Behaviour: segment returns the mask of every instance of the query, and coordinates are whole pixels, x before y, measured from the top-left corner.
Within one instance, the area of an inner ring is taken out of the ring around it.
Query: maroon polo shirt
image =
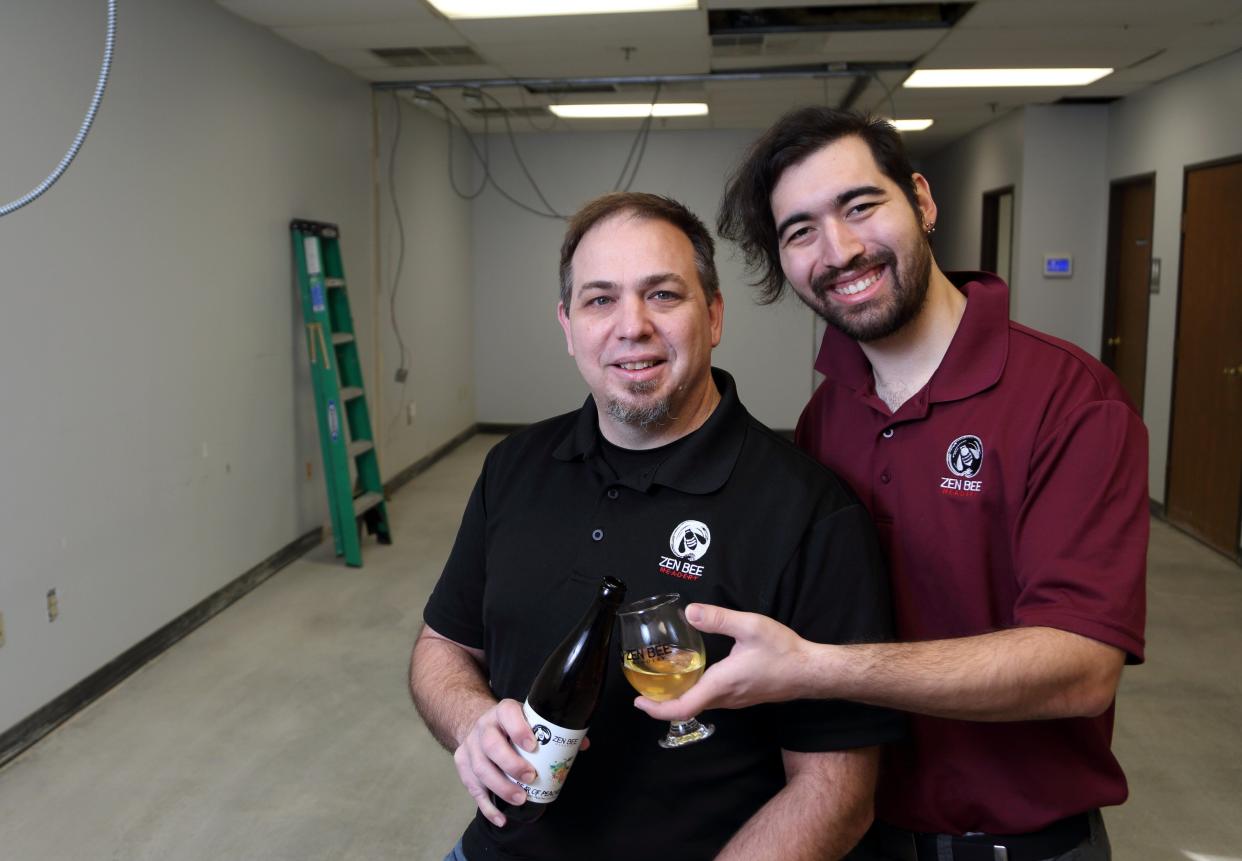
[[[1089,637],[1125,650],[1129,664],[1143,662],[1146,552],[1149,525],[1146,430],[1112,373],[1080,348],[1008,320],[1008,289],[998,277],[982,273],[948,273],[967,299],[964,316],[939,367],[926,386],[892,414],[876,394],[869,364],[857,343],[830,327],[815,367],[827,377],[801,414],[796,441],[850,483],[873,516],[890,565],[898,636],[906,640],[956,638],[1020,626],[1049,626]],[[1113,707],[1097,718],[991,723],[913,717],[909,742],[891,746],[880,786],[878,818],[915,832],[1023,834],[1075,813],[1122,802],[1128,796],[1124,774],[1110,751]]]

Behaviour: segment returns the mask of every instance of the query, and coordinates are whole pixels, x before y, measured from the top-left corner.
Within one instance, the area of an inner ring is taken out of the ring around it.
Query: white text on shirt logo
[[[948,447],[945,459],[946,465],[953,476],[943,476],[940,481],[941,492],[946,495],[959,496],[968,496],[982,491],[983,485],[982,480],[975,480],[983,465],[984,447],[981,439],[975,435],[963,435],[955,439]]]
[[[711,542],[711,533],[706,524],[696,520],[686,520],[677,525],[670,536],[669,545],[673,556],[661,556],[659,567],[661,572],[681,579],[696,580],[702,576],[705,566],[696,562],[706,554]]]

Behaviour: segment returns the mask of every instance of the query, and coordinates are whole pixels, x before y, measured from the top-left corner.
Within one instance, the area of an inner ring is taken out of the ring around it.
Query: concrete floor
[[[0,860],[128,859],[394,859],[440,861],[472,814],[473,804],[458,782],[450,758],[424,730],[407,698],[405,678],[409,648],[484,454],[496,437],[476,437],[401,491],[390,506],[396,544],[365,547],[365,568],[349,570],[335,560],[329,543],[296,562],[189,636],[0,772]],[[1159,522],[1152,524],[1148,665],[1125,671],[1114,744],[1131,780],[1131,800],[1105,813],[1118,861],[1242,859],[1242,673],[1242,569]]]

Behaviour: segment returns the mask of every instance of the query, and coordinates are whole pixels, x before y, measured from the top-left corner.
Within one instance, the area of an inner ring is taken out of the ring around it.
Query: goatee
[[[663,398],[647,403],[630,403],[614,398],[608,402],[607,409],[610,416],[619,422],[643,429],[653,426],[659,426],[667,423],[671,416],[671,402],[669,398]],[[631,383],[628,388],[631,394],[638,396],[649,394],[657,388],[655,381]]]

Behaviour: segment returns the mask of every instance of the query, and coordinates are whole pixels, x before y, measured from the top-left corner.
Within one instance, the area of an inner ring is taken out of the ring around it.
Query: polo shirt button
[[[591,534],[593,540],[597,541],[601,541],[604,537],[604,533],[602,529],[596,528]]]
[[[607,491],[607,498],[614,500],[619,497],[619,491],[615,488],[609,488]]]
[[[882,436],[887,439],[892,438],[894,434],[893,428],[888,428],[883,431]]]
[[[887,484],[891,481],[888,472],[883,472],[880,477],[882,483]]]

